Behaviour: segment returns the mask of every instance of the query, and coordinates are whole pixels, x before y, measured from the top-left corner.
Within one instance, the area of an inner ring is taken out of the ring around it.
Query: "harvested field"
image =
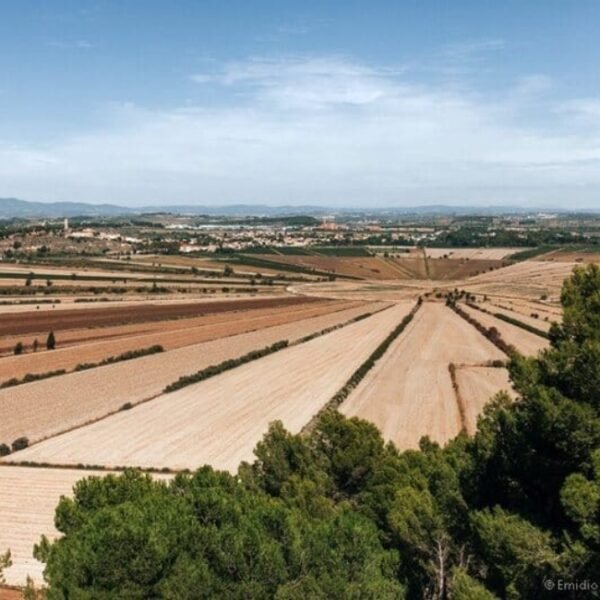
[[[530,316],[532,312],[538,314],[540,320],[557,321],[561,321],[562,317],[562,309],[559,305],[555,305],[540,301],[534,301],[511,297],[495,296],[488,296],[488,300],[483,304],[491,309],[497,307],[514,312],[516,314]],[[480,295],[479,299],[483,298]]]
[[[199,316],[204,314],[258,308],[275,308],[283,306],[292,306],[301,302],[312,301],[308,298],[300,299],[295,297],[247,299],[209,302],[199,302],[175,304],[147,304],[142,306],[102,307],[94,306],[83,313],[79,310],[57,308],[51,312],[32,311],[21,314],[21,318],[17,321],[11,314],[0,314],[0,336],[65,330],[86,327],[93,327],[161,320],[175,318]]]
[[[549,332],[552,322],[551,320],[545,320],[542,313],[542,318],[535,318],[530,315],[532,314],[526,314],[507,309],[502,306],[498,306],[489,302],[478,304],[478,305],[487,310],[493,313],[498,313],[517,320],[543,331]]]
[[[349,257],[298,255],[256,255],[252,256],[274,262],[298,266],[308,269],[313,269],[338,275],[364,279],[376,279],[383,280],[399,278],[399,272],[389,261],[379,257]]]
[[[29,373],[42,373],[59,369],[73,370],[80,363],[98,362],[108,357],[158,344],[169,350],[229,336],[292,322],[357,306],[358,302],[338,302],[303,303],[290,308],[258,309],[228,313],[209,314],[204,317],[117,327],[67,332],[60,336],[59,347],[52,351],[39,350],[33,354],[28,340],[25,355],[0,357],[0,384],[12,377],[20,378]],[[11,352],[18,338],[12,338],[5,348]]]
[[[396,306],[322,337],[281,351],[224,373],[90,425],[42,442],[13,456],[21,460],[41,461],[59,464],[91,464],[194,468],[206,463],[235,472],[241,460],[251,460],[253,449],[272,421],[279,419],[291,432],[298,432],[322,407],[410,310],[412,303]]]
[[[429,278],[440,281],[466,279],[496,269],[501,268],[504,264],[501,260],[481,259],[471,259],[467,260],[461,259],[452,259],[439,258],[428,260],[428,266]]]
[[[504,341],[513,346],[520,352],[525,355],[534,355],[548,346],[548,340],[530,332],[522,328],[511,324],[463,304],[461,304],[461,308],[484,326],[488,328],[495,327],[500,333]]]
[[[287,290],[295,294],[334,299],[351,299],[355,300],[401,302],[412,300],[416,301],[419,295],[431,291],[431,282],[407,280],[403,281],[339,281],[315,284],[302,284],[290,286]]]
[[[568,263],[581,263],[585,264],[590,263],[600,263],[600,252],[595,252],[573,251],[567,250],[553,250],[538,257],[538,260],[543,261],[570,262]]]
[[[0,549],[11,548],[13,566],[5,571],[7,583],[13,585],[25,585],[27,575],[31,576],[37,584],[43,583],[42,572],[44,566],[32,557],[33,545],[40,540],[41,535],[45,535],[52,539],[59,535],[54,526],[54,512],[61,496],[70,496],[75,483],[80,479],[91,476],[104,476],[107,472],[99,472],[70,469],[56,469],[1,466],[0,471],[0,488],[4,493],[0,494]],[[158,474],[153,477],[167,479],[171,476]]]
[[[464,366],[456,369],[456,376],[459,392],[465,407],[465,424],[467,433],[471,435],[475,433],[477,426],[477,419],[485,406],[499,391],[506,391],[512,398],[516,397],[510,381],[508,371],[504,368],[499,368],[475,366]]]
[[[426,248],[427,256],[434,259],[445,257],[453,259],[463,259],[474,260],[472,259],[499,261],[515,253],[530,249],[521,247],[506,247],[504,248]]]
[[[448,364],[484,364],[491,360],[506,358],[503,354],[474,328],[441,303],[424,303],[406,330],[395,340],[386,353],[340,407],[339,411],[350,417],[355,416],[369,420],[378,426],[386,440],[393,441],[399,449],[416,448],[421,437],[427,435],[433,440],[443,444],[458,434],[462,427],[461,413],[453,387]]]
[[[187,267],[191,268],[193,266],[203,270],[208,270],[216,272],[222,272],[226,266],[229,266],[237,273],[248,275],[254,275],[258,273],[269,276],[288,277],[292,275],[288,271],[265,267],[255,267],[234,262],[223,261],[209,258],[201,258],[181,256],[142,256],[136,257],[135,262],[154,263],[165,266]],[[308,275],[302,275],[302,277],[311,277]]]
[[[508,296],[540,300],[544,295],[553,300],[559,298],[563,280],[570,276],[573,268],[578,263],[560,262],[548,262],[537,260],[527,260],[504,268],[476,276],[469,280],[465,286],[468,291],[481,294]]]
[[[215,340],[145,357],[0,390],[0,440],[7,443],[20,436],[27,436],[32,442],[104,416],[111,412],[116,411],[126,403],[134,404],[160,395],[164,387],[182,376],[285,339],[293,341],[336,324],[341,324],[359,315],[377,310],[383,306],[380,302],[361,306],[248,333]]]
[[[410,279],[423,280],[428,279],[427,266],[422,253],[418,253],[412,254],[406,257],[402,255],[397,255],[389,259],[402,274],[395,278],[406,279]]]

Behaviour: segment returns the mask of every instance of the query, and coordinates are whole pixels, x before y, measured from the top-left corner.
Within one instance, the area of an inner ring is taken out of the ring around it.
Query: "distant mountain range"
[[[399,215],[479,215],[483,216],[509,214],[529,214],[541,212],[569,212],[562,209],[552,208],[525,208],[514,206],[458,206],[436,205],[405,207],[359,208],[338,208],[309,205],[293,206],[246,205],[242,204],[218,206],[194,205],[174,205],[135,207],[129,207],[110,204],[96,204],[65,202],[31,202],[13,198],[0,198],[0,219],[23,218],[55,218],[85,216],[95,216],[108,217],[157,213],[166,213],[186,215],[194,215],[260,217],[268,217],[298,215],[308,215],[317,216],[343,214],[390,216]],[[600,212],[598,211],[582,210],[577,212]]]

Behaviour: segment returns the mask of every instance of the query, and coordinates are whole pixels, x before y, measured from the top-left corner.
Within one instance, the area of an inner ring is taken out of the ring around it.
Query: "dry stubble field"
[[[58,369],[73,370],[79,363],[94,362],[129,351],[146,348],[157,344],[168,350],[247,332],[330,313],[352,307],[358,303],[339,301],[298,304],[290,308],[265,308],[221,314],[210,314],[203,317],[180,319],[125,326],[77,330],[62,333],[59,338],[59,347],[52,351],[40,350],[34,354],[28,347],[25,354],[0,358],[0,383],[12,377],[22,378],[26,373],[43,373]],[[16,343],[13,337],[12,346]]]
[[[74,484],[80,479],[90,476],[105,476],[106,472],[83,471],[74,469],[52,469],[0,466],[0,489],[4,491],[0,496],[0,548],[11,550],[13,565],[5,571],[7,583],[14,585],[23,585],[28,575],[38,584],[42,583],[42,575],[43,565],[33,558],[32,553],[33,545],[39,542],[42,534],[52,539],[58,535],[54,525],[54,510],[62,496],[71,496]],[[168,479],[170,475],[156,474],[155,478]]]
[[[536,334],[530,332],[520,327],[504,321],[493,316],[465,305],[461,305],[462,309],[487,328],[495,327],[500,333],[502,337],[507,343],[512,345],[521,353],[527,355],[534,355],[538,352],[548,347],[548,340]]]
[[[372,303],[323,315],[234,336],[218,339],[136,359],[47,379],[0,390],[0,439],[9,443],[20,436],[27,436],[32,442],[102,417],[128,403],[134,404],[159,395],[165,386],[183,376],[228,359],[235,358],[281,340],[293,341],[331,326],[343,323],[357,316],[380,309],[382,303]]]
[[[461,414],[450,376],[449,364],[484,364],[489,361],[506,357],[473,327],[441,303],[424,303],[411,323],[400,337],[396,339],[386,353],[340,407],[340,411],[347,416],[356,416],[369,420],[378,426],[386,440],[391,440],[401,449],[416,448],[421,437],[428,434],[434,441],[444,443],[459,433],[463,426]]]
[[[465,427],[468,434],[473,435],[477,427],[477,419],[490,399],[499,391],[506,391],[512,398],[516,397],[511,384],[507,369],[501,368],[474,366],[461,366],[456,369],[456,377],[460,396],[466,409],[465,414]]]
[[[378,345],[410,310],[412,304],[400,304],[314,340],[287,349],[143,404],[131,410],[118,413],[96,423],[47,440],[17,454],[20,460],[58,464],[100,464],[105,466],[130,465],[144,467],[196,468],[205,463],[235,472],[241,460],[251,460],[253,449],[272,421],[281,420],[290,431],[297,432],[316,414]]]
[[[360,306],[172,350],[162,354],[0,391],[0,442],[30,432],[34,440],[106,415],[128,401],[137,402],[156,396],[154,400],[42,442],[13,455],[10,459],[74,463],[82,462],[129,465],[193,467],[206,462],[234,471],[241,459],[251,459],[253,447],[271,420],[280,418],[291,431],[298,431],[325,403],[411,306],[417,296],[433,289],[439,283],[425,279],[424,261],[414,255],[418,277],[412,280],[405,264],[388,265],[396,281],[339,282],[292,286],[296,294],[314,293],[339,300],[338,309],[347,300],[362,301]],[[470,433],[474,432],[477,416],[496,390],[510,390],[506,369],[481,366],[505,357],[470,325],[440,303],[425,303],[416,317],[342,406],[344,414],[362,416],[380,425],[385,436],[403,448],[415,446],[422,434],[444,443],[464,427]],[[40,582],[41,566],[32,559],[30,549],[41,533],[55,535],[51,517],[60,494],[68,494],[73,483],[91,472],[71,469],[39,469],[0,466],[0,487],[12,490],[0,500],[0,549],[11,547],[16,564],[7,572],[11,583],[24,584],[27,572]],[[456,282],[459,288],[490,296],[486,308],[521,318],[537,311],[541,317],[560,318],[560,308],[555,305],[563,278],[569,275],[575,262],[531,260]],[[383,306],[382,301],[395,301],[401,305],[322,337],[277,353],[171,394],[159,395],[164,386],[180,376],[282,339],[292,340]],[[526,353],[534,352],[545,340],[490,316],[489,321]],[[455,363],[461,411],[448,368],[450,362]],[[468,257],[496,261],[504,257],[487,251]],[[489,316],[478,311],[471,311],[481,323]],[[440,289],[449,289],[455,282],[440,282]],[[309,310],[301,303],[288,312]],[[531,324],[540,326],[546,321],[531,319]],[[215,328],[224,322],[213,315]],[[86,313],[88,307],[75,305],[75,309]],[[181,304],[171,299],[163,304]]]

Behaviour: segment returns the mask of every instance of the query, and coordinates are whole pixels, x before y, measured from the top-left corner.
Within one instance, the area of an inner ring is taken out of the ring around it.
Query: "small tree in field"
[[[37,352],[37,351],[39,347],[39,342],[37,338],[35,338],[32,345],[33,352]]]
[[[47,350],[51,350],[55,349],[56,343],[55,336],[53,331],[51,331],[48,336],[46,344]]]
[[[19,355],[23,353],[24,349],[24,346],[22,342],[18,342],[15,346],[13,351],[15,355]]]
[[[12,563],[10,551],[8,551],[0,556],[0,584],[5,584],[4,572],[3,574],[4,569],[10,567]]]

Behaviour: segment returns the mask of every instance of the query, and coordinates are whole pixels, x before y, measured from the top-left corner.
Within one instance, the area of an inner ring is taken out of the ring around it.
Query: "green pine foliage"
[[[460,435],[443,448],[424,437],[418,450],[401,452],[383,440],[374,425],[330,411],[325,413],[308,435],[293,435],[275,422],[255,450],[256,461],[242,464],[236,476],[203,467],[193,474],[180,474],[171,482],[157,481],[134,471],[78,482],[73,499],[62,498],[56,512],[56,524],[63,537],[51,543],[44,539],[36,548],[36,555],[46,562],[48,598],[333,598],[490,600],[494,598],[526,599],[546,597],[544,581],[597,579],[600,567],[600,271],[595,265],[577,269],[563,289],[564,323],[551,329],[551,347],[535,358],[511,357],[509,368],[520,399],[514,402],[501,393],[484,411],[475,437]]]

